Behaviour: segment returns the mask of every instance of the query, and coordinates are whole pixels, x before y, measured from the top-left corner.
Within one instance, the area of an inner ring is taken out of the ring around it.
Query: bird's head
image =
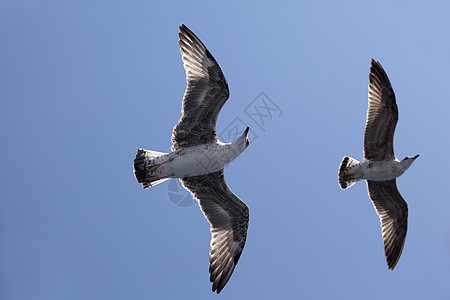
[[[248,138],[249,127],[247,127],[242,136],[246,137],[245,138],[245,146],[246,144],[245,148],[247,148],[249,146],[250,142]]]
[[[401,161],[402,165],[405,165],[407,169],[419,156],[419,153],[418,155],[411,157],[408,156],[406,157]]]
[[[250,142],[248,138],[249,128],[248,126],[246,129],[241,136],[240,136],[231,144],[233,149],[237,152],[238,155],[244,151],[249,145]]]

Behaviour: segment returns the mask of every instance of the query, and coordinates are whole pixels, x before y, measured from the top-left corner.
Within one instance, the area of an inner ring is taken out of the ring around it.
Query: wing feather
[[[172,136],[172,151],[182,148],[212,142],[217,139],[216,128],[216,121],[221,109],[230,95],[227,82],[220,67],[214,58],[197,36],[184,25],[180,27],[179,39],[180,49],[186,73],[187,86],[182,103],[182,116],[179,122],[174,128]]]
[[[398,110],[396,102],[395,95],[388,77],[380,63],[372,59],[369,78],[368,106],[365,131],[364,136],[364,160],[388,160],[395,158],[393,146],[393,140],[395,128],[398,120]]]
[[[389,269],[393,270],[397,263],[403,250],[407,229],[408,208],[406,203],[399,192],[396,185],[396,179],[386,181],[367,181],[368,192],[376,211],[380,218],[386,258]]]
[[[233,272],[243,250],[246,240],[249,217],[249,211],[247,205],[238,198],[228,187],[224,179],[223,170],[217,172],[199,176],[185,178],[179,179],[186,189],[190,191],[197,200],[203,213],[211,226],[211,239],[209,264],[210,280],[213,284],[211,289],[219,294],[230,278]]]

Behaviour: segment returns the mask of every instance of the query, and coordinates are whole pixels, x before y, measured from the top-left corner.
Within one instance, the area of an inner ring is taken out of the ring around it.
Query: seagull
[[[393,270],[397,263],[403,250],[407,229],[408,207],[398,190],[396,184],[396,178],[403,174],[411,165],[419,155],[412,157],[406,157],[400,162],[394,154],[393,145],[394,132],[398,118],[398,110],[395,95],[388,77],[380,63],[372,59],[369,77],[368,106],[364,138],[364,158],[363,163],[348,156],[344,157],[339,168],[338,178],[341,189],[347,189],[362,179],[366,180],[369,196],[380,219],[386,259],[388,268]]]
[[[158,184],[170,178],[178,178],[182,184],[193,196],[197,201],[204,215],[210,224],[211,237],[209,263],[210,282],[212,282],[212,291],[219,294],[229,280],[238,262],[246,241],[249,218],[249,210],[246,204],[237,197],[226,184],[224,177],[224,167],[241,154],[249,145],[248,133],[249,127],[233,143],[223,143],[218,140],[216,129],[216,122],[221,109],[229,97],[229,88],[225,77],[219,65],[205,46],[196,35],[183,24],[180,28],[179,43],[187,79],[187,86],[182,103],[182,115],[178,123],[173,129],[171,153],[167,153],[138,149],[134,164],[134,173],[137,180],[145,189]]]

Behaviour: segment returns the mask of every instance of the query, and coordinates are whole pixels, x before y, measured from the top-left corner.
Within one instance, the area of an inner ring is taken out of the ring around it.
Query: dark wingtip
[[[243,134],[243,135],[247,135],[249,131],[249,127],[247,127]]]
[[[180,29],[179,36],[181,40],[181,36],[185,34],[190,32],[189,28],[183,24],[180,26],[179,27],[179,31]]]
[[[417,154],[417,155],[413,157],[414,160],[420,156],[420,154]]]
[[[393,271],[396,266],[399,259],[399,255],[396,259],[392,259],[386,258],[388,267],[389,270]]]
[[[371,62],[369,77],[369,86],[373,84],[374,84],[378,85],[384,89],[392,89],[392,86],[390,81],[386,73],[386,72],[380,63],[381,62],[375,61],[372,57]],[[389,92],[393,94],[391,96],[395,101],[395,96],[393,90]],[[396,106],[392,109],[397,110]]]
[[[180,32],[186,34],[193,34],[193,33],[185,24],[181,24],[183,25],[179,26]]]
[[[371,59],[371,63],[370,72],[373,73],[374,71],[374,69],[379,69],[383,70],[383,69],[380,63],[372,58]]]

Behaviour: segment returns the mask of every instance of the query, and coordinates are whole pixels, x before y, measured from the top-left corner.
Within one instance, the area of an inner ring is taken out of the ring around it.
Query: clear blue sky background
[[[0,2],[0,141],[0,300],[67,299],[382,299],[448,299],[450,295],[450,160],[449,156],[450,6],[447,1],[314,1],[279,2],[243,1],[48,1],[4,0]],[[143,191],[132,174],[132,164],[137,147],[168,152],[172,128],[178,121],[186,83],[178,43],[178,26],[184,23],[195,32],[216,58],[228,79],[231,96],[218,118],[219,133],[237,118],[248,124],[257,137],[241,157],[227,167],[225,174],[229,186],[251,208],[247,244],[231,280],[219,296],[212,293],[208,275],[209,225],[196,205],[181,208],[170,200],[167,193],[177,187],[167,182]],[[367,101],[368,76],[371,56],[380,61],[391,79],[397,98],[400,116],[395,138],[396,156],[422,155],[396,183],[409,206],[409,224],[404,251],[394,272],[386,269],[379,220],[368,197],[364,181],[345,191],[338,189],[337,172],[342,156],[349,155],[361,160]],[[267,119],[262,129],[244,111],[262,91],[283,111]]]

